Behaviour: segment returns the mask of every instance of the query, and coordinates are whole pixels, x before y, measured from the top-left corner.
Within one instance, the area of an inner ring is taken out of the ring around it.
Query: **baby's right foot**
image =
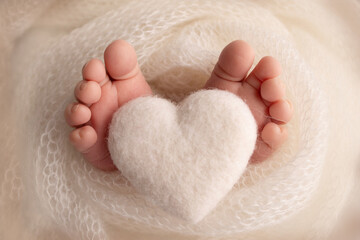
[[[138,66],[135,51],[128,43],[122,40],[117,40],[109,45],[104,53],[105,67],[99,59],[91,59],[83,68],[83,81],[79,82],[75,89],[75,95],[78,101],[68,105],[65,111],[65,117],[68,124],[76,128],[71,132],[70,137],[71,142],[79,152],[83,153],[84,158],[98,168],[104,170],[115,170],[116,168],[111,159],[108,149],[106,139],[108,135],[108,127],[116,110],[129,101],[138,97],[152,94],[151,88],[145,80]]]

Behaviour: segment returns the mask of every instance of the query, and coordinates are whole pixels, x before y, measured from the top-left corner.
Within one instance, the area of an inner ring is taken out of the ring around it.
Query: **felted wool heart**
[[[136,190],[168,213],[181,218],[189,222],[196,223],[203,219],[231,189],[243,172],[253,152],[257,136],[257,125],[249,108],[240,98],[229,92],[218,90],[204,90],[193,93],[177,105],[169,101],[158,97],[141,97],[131,101],[123,106],[114,114],[109,131],[108,146],[114,163]]]

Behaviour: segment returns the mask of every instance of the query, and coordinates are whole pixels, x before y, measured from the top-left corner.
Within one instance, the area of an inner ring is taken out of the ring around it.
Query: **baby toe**
[[[82,70],[83,79],[89,81],[94,81],[100,84],[100,86],[104,85],[108,79],[106,72],[106,70],[104,64],[98,59],[94,59],[96,58],[92,59],[88,62],[85,65]]]
[[[242,82],[246,77],[253,63],[254,57],[255,56],[254,51],[250,45],[244,41],[236,40],[227,45],[222,51],[211,75],[205,86],[206,89],[212,88],[216,88],[232,92],[236,94],[238,89],[242,86],[238,82]]]
[[[271,79],[264,81],[261,85],[260,93],[262,98],[266,101],[269,102],[273,102],[277,101],[281,99],[285,96],[285,87],[281,80],[277,78],[273,78],[275,79]]]
[[[278,121],[277,123],[282,124],[284,124],[290,121],[292,117],[293,113],[293,108],[291,103],[290,102],[290,101],[285,100],[281,100],[272,104],[269,108],[269,113],[272,119],[274,119]]]
[[[82,104],[78,103],[73,103],[68,105],[65,111],[65,118],[67,122],[70,126],[78,126],[86,123],[90,120],[91,116],[91,112],[89,108],[86,106]]]
[[[123,40],[119,39],[111,43],[106,49],[104,53],[104,59],[107,71],[113,80],[126,80],[131,79],[138,75],[142,75],[140,69],[138,65],[136,53],[134,48],[127,42]]]
[[[271,122],[267,123],[269,124],[266,124],[261,133],[261,137],[264,142],[272,149],[274,150],[281,146],[285,141],[287,138],[287,130],[284,126],[280,126],[275,123]]]
[[[81,102],[88,105],[98,102],[101,96],[101,88],[99,84],[97,82],[93,81],[89,81],[83,80],[78,83],[75,89],[75,97]]]
[[[262,83],[267,80],[276,78],[281,75],[282,69],[280,64],[274,57],[268,56],[262,58],[249,75],[246,79],[246,82],[252,86],[256,89],[259,89]]]
[[[70,141],[79,152],[84,153],[85,153],[96,143],[97,139],[97,135],[93,127],[87,125],[80,128],[78,128],[72,131],[69,136]]]

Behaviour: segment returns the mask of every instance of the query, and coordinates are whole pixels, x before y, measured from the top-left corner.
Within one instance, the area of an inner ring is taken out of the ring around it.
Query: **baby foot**
[[[104,54],[105,68],[100,60],[92,59],[83,68],[83,80],[75,87],[75,95],[78,102],[69,104],[65,111],[65,117],[69,125],[77,128],[70,133],[70,140],[77,150],[83,154],[86,160],[93,164],[97,168],[105,170],[115,170],[116,168],[111,159],[106,140],[108,133],[108,127],[115,111],[127,102],[138,97],[152,94],[151,89],[145,80],[138,66],[134,49],[126,41],[118,40],[108,46]],[[259,131],[256,148],[250,162],[259,162],[269,157],[287,138],[287,132],[285,127],[280,125],[287,123],[291,119],[293,110],[290,102],[284,100],[285,90],[281,81],[277,78],[281,72],[281,68],[278,62],[270,57],[264,57],[247,77],[247,74],[253,62],[254,52],[248,44],[242,41],[233,41],[222,52],[210,78],[204,88],[217,88],[231,92],[242,98],[249,106],[256,120]]]
[[[147,83],[138,66],[135,51],[128,43],[122,40],[117,40],[109,45],[105,51],[104,55],[105,67],[99,59],[92,59],[84,66],[82,72],[84,80],[79,82],[75,89],[75,95],[78,101],[68,105],[65,111],[65,116],[67,123],[76,128],[69,135],[70,140],[77,150],[83,154],[84,158],[96,167],[103,170],[115,170],[116,168],[111,159],[108,149],[106,139],[108,135],[108,127],[115,111],[127,102],[138,97],[152,94],[151,89]]]
[[[279,77],[281,73],[281,67],[278,61],[271,57],[263,57],[260,61],[248,76],[248,72],[253,64],[254,56],[254,51],[246,42],[238,40],[231,43],[224,48],[214,69],[211,76],[205,85],[205,88],[215,88],[225,90],[234,93],[245,101],[248,105],[255,119],[258,126],[258,136],[255,150],[249,162],[254,163],[261,162],[270,156],[274,151],[278,149],[287,138],[287,131],[284,125],[290,120],[293,114],[293,108],[291,102],[285,99],[285,87]],[[239,119],[240,124],[242,119]]]

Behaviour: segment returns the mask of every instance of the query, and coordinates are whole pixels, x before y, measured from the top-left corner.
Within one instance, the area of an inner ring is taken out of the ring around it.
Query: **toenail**
[[[88,64],[90,62],[88,61],[85,65],[84,63],[82,70],[84,70]]]
[[[71,109],[72,114],[73,113],[79,108],[79,104],[74,104]]]
[[[84,90],[87,85],[85,82],[82,82],[80,85],[79,89],[82,90]]]
[[[287,103],[290,110],[294,109],[293,108],[292,103],[288,100],[286,100]]]
[[[74,144],[76,144],[80,139],[81,141],[80,133],[79,135],[80,130],[78,129],[71,133],[70,135],[70,141]]]
[[[283,131],[286,129],[280,126],[278,126],[280,134],[281,133],[285,132]]]
[[[83,131],[80,129],[77,134],[79,139],[82,139],[83,137]]]

